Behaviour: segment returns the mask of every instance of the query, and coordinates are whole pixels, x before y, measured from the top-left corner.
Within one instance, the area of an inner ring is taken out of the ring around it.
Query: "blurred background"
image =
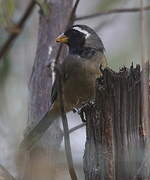
[[[13,44],[10,51],[6,54],[3,61],[0,61],[0,153],[0,164],[4,165],[14,176],[16,173],[14,162],[15,162],[15,153],[19,144],[23,137],[23,132],[26,126],[28,112],[27,114],[28,104],[28,83],[29,81],[33,63],[35,56],[37,41],[39,9],[38,6],[28,20],[24,29]],[[125,13],[101,16],[95,18],[74,22],[77,24],[85,24],[90,26],[95,29],[103,41],[105,48],[109,66],[114,70],[118,71],[120,67],[125,66],[129,67],[133,61],[134,65],[140,62],[141,57],[140,52],[140,45],[141,41],[140,36],[140,13],[136,12],[137,13]],[[0,0],[0,47],[8,37],[11,25],[20,19],[30,0]],[[80,16],[115,8],[125,8],[140,7],[140,0],[80,0],[79,6],[77,10],[77,16]],[[84,179],[82,168],[82,160],[84,151],[85,137],[85,129],[84,127],[71,134],[71,142],[74,161],[78,170],[78,174],[82,177],[79,179]],[[150,56],[150,51],[149,47],[150,39],[150,11],[146,11],[145,15],[146,19],[146,29],[145,34],[146,40],[146,60],[148,60]],[[70,113],[67,115],[75,120],[69,122],[70,128],[75,126],[81,122],[77,114]],[[62,146],[61,150],[63,155],[61,158],[62,168],[65,161],[64,154],[64,147],[62,142]],[[145,0],[144,5],[150,5],[150,0]]]

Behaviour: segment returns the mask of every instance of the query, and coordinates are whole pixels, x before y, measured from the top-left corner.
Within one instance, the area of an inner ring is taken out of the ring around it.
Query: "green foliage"
[[[14,10],[14,0],[0,0],[0,27],[3,27],[1,28],[8,26],[10,23],[11,25],[11,20]]]

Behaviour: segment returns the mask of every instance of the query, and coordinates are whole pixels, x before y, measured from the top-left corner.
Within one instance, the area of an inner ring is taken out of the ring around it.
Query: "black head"
[[[97,50],[102,52],[104,51],[104,47],[102,42],[98,35],[96,34],[94,30],[89,27],[85,25],[75,25],[73,26],[67,30],[57,38],[56,37],[56,42],[64,43],[68,45],[69,47],[69,52],[75,54],[79,54],[80,56],[80,52],[83,52],[86,48],[86,52],[88,47],[88,49]]]
[[[78,30],[78,27],[74,26],[72,28],[67,30],[64,34],[64,35],[68,37],[68,41],[67,43],[70,48],[82,48],[84,46],[86,38],[85,36],[86,36],[85,34]]]

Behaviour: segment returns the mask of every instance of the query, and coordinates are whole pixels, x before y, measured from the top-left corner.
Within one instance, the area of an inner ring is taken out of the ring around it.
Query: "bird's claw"
[[[73,113],[78,113],[82,121],[82,122],[86,122],[86,120],[84,114],[83,106],[80,108],[73,108]],[[84,104],[84,106],[85,106],[85,105]]]
[[[79,114],[82,121],[82,122],[86,122],[85,111],[85,110],[87,107],[87,106],[95,104],[95,101],[93,100],[90,101],[86,103],[83,103],[81,107],[79,108],[73,108],[73,113],[78,113]]]

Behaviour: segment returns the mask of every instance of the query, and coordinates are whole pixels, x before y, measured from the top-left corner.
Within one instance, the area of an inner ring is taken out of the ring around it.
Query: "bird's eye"
[[[69,43],[76,43],[76,45],[81,44],[79,43],[83,44],[83,42],[85,39],[85,35],[82,33],[76,30],[72,29],[70,31],[69,29],[66,33],[65,31],[65,34],[68,38],[69,39]]]

